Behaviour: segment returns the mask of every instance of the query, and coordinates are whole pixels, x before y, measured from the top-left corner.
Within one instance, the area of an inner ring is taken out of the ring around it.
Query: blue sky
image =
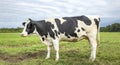
[[[115,22],[119,22],[120,24],[120,0],[113,0],[115,1],[111,0],[0,0],[1,1],[0,4],[0,28],[3,27],[22,27],[21,23],[25,21],[28,18],[30,18],[34,20],[42,20],[48,18],[63,17],[68,16],[72,16],[89,15],[96,15],[101,17],[101,26],[105,26]]]

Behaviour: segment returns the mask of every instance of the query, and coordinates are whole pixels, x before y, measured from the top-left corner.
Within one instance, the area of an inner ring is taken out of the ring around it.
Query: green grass
[[[46,57],[46,45],[45,45],[40,41],[39,37],[35,36],[31,36],[25,37],[26,38],[21,37],[19,33],[0,33],[0,53],[1,55],[10,56],[21,56],[27,53],[32,53],[34,55],[36,53],[40,53],[35,57],[33,57],[27,58],[23,60],[17,62],[13,62],[7,61],[1,59],[0,61],[0,65],[119,65],[120,63],[120,33],[118,32],[111,32],[113,33],[105,32],[101,32],[101,45],[100,43],[99,48],[97,53],[97,57],[94,63],[89,61],[90,51],[90,47],[88,42],[86,41],[88,40],[82,40],[78,42],[60,42],[60,59],[57,63],[55,60],[55,52],[53,48],[52,47],[51,58],[47,60],[43,59]]]
[[[4,54],[13,55],[17,55],[21,53],[30,52],[32,52],[36,50],[36,51],[42,49],[41,47],[46,46],[39,43],[41,43],[38,37],[34,36],[29,36],[25,38],[21,37],[19,33],[0,33],[0,53]]]

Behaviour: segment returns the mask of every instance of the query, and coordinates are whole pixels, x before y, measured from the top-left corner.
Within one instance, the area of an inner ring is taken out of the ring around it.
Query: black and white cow
[[[99,37],[99,33],[100,25],[99,27],[100,22],[100,18],[96,16],[87,16],[81,15],[83,16],[70,17],[56,18],[52,18],[38,21],[34,21],[30,19],[29,19],[25,22],[23,23],[24,27],[23,31],[21,35],[24,36],[26,36],[32,33],[37,33],[39,35],[42,42],[47,45],[47,50],[48,50],[47,54],[46,59],[50,58],[50,55],[51,45],[53,45],[55,49],[56,53],[56,60],[60,59],[59,58],[59,41],[61,40],[74,41],[78,41],[82,39],[87,38],[89,40],[91,48],[91,54],[90,58],[93,62],[95,60],[96,56],[96,52],[97,44],[100,38]]]

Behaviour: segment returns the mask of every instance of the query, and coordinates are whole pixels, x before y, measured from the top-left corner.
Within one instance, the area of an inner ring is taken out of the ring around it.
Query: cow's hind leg
[[[91,46],[91,51],[90,60],[93,61],[96,59],[96,52],[97,46],[96,37],[96,33],[91,33],[93,34],[88,34],[88,38]]]

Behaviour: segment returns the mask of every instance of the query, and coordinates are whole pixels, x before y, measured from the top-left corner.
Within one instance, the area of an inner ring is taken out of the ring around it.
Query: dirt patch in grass
[[[40,51],[32,53],[33,52],[28,52],[20,55],[18,56],[12,56],[4,54],[0,54],[0,60],[2,60],[8,62],[14,63],[26,60],[32,58],[37,58],[41,56],[41,57],[46,54],[46,53],[45,49],[44,51]]]

